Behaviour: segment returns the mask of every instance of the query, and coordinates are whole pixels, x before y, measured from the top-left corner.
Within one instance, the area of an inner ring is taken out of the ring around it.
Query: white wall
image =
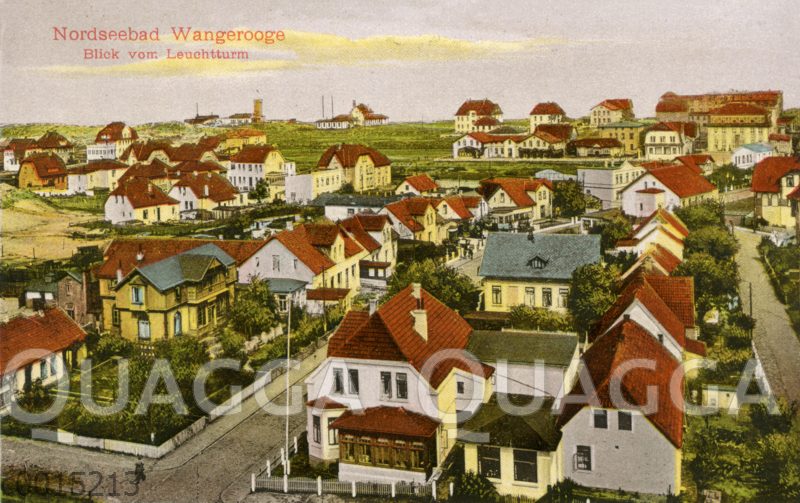
[[[616,205],[614,190],[614,180],[615,170],[607,169],[578,169],[577,174],[578,180],[583,182],[584,194],[589,194],[599,199],[602,203],[602,209],[609,209]]]
[[[272,239],[255,253],[238,268],[238,282],[246,284],[250,282],[250,277],[258,277],[262,279],[293,279],[311,283],[315,275],[303,262],[298,259],[296,269],[294,265],[295,256],[277,239]],[[273,269],[273,256],[278,256],[280,260],[280,271]]]
[[[285,178],[285,199],[287,203],[293,203],[306,204],[313,199],[313,175],[309,174],[303,174],[299,175],[287,175]]]
[[[377,214],[383,207],[360,206],[362,207],[352,206],[325,205],[325,217],[334,222],[348,218],[354,214],[371,212]]]
[[[110,195],[106,201],[104,206],[105,220],[110,221],[113,225],[124,221],[132,220],[135,218],[134,209],[126,196]]]
[[[650,174],[645,174],[625,188],[622,194],[622,206],[623,212],[629,215],[640,216],[646,216],[652,213],[653,209],[642,215],[645,210],[639,210],[639,205],[641,198],[637,191],[652,188],[656,188],[664,190],[664,208],[671,211],[675,208],[680,207],[680,198]]]

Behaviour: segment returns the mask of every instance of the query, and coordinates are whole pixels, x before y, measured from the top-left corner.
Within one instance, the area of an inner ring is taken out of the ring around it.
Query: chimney
[[[290,230],[289,231],[293,230],[293,223],[295,223],[291,220],[287,220],[286,223],[286,230]]]
[[[630,319],[630,314],[626,313],[625,315],[624,313],[624,319],[625,321],[629,321]]]
[[[208,197],[209,195],[209,188],[207,184],[204,184],[203,189],[204,197]]]
[[[121,259],[118,263],[118,267],[116,271],[116,274],[117,282],[121,282],[123,278],[122,267]]]
[[[148,184],[148,192],[151,196],[153,193],[153,186],[152,184]]]
[[[658,336],[659,343],[663,344],[664,340],[664,335],[663,333],[659,333]]]
[[[142,261],[144,257],[144,253],[141,246],[140,244],[136,256],[137,263]]]
[[[356,100],[353,100],[352,102],[352,106],[355,107],[356,105]]]
[[[375,313],[375,312],[377,308],[377,300],[375,299],[370,299],[369,302],[369,314],[370,316]]]
[[[421,285],[418,283],[412,283],[412,295],[417,301],[416,309],[410,311],[414,321],[414,329],[426,342],[428,339],[428,322],[426,310],[424,308],[423,300],[421,294]]]

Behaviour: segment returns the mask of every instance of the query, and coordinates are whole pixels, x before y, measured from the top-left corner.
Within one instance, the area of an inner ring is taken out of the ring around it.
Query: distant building
[[[708,137],[708,150],[718,161],[729,162],[732,151],[743,145],[768,142],[769,133],[773,131],[769,110],[758,106],[741,103],[731,103],[709,111],[709,121],[707,129]]]
[[[566,122],[566,115],[563,109],[555,102],[543,102],[535,105],[529,113],[530,132],[534,132],[537,126],[543,124],[557,124]]]
[[[108,159],[113,160],[120,158],[124,152],[132,143],[138,139],[138,134],[134,129],[123,122],[112,122],[100,130],[96,136],[94,144],[86,146],[87,161],[104,160]]]
[[[411,176],[408,177],[399,184],[395,190],[396,195],[397,194],[429,195],[435,193],[439,190],[438,184],[427,174],[424,173]]]
[[[377,213],[381,211],[383,207],[404,197],[399,195],[385,196],[373,196],[357,194],[323,193],[314,198],[310,205],[319,208],[323,208],[325,217],[332,221],[337,221],[345,219],[357,214],[366,213]]]
[[[775,154],[775,150],[772,145],[764,143],[757,143],[755,144],[747,144],[740,147],[733,151],[732,156],[732,162],[738,169],[750,169],[762,160]]]
[[[551,181],[542,179],[510,178],[489,178],[481,181],[478,191],[487,202],[490,210],[490,218],[497,223],[516,225],[523,223],[527,223],[551,217],[553,213],[553,187]]]
[[[169,196],[160,188],[146,179],[138,178],[133,178],[122,182],[110,193],[104,205],[105,219],[113,224],[130,223],[138,222],[148,224],[175,220],[179,220],[179,202]]]
[[[609,138],[618,140],[622,144],[624,155],[637,156],[640,152],[642,141],[642,132],[645,128],[645,124],[634,121],[621,121],[598,125],[600,138]]]
[[[288,175],[285,178],[285,199],[287,203],[294,204],[308,204],[320,195],[335,192],[340,190],[344,181],[344,177],[341,167],[326,169],[317,169],[309,173]]]
[[[319,129],[347,129],[353,126],[353,118],[349,115],[345,114],[341,114],[331,118],[321,119],[315,122],[316,128]]]
[[[62,135],[54,131],[49,131],[37,139],[19,138],[11,139],[6,146],[4,150],[4,157],[3,170],[15,172],[20,170],[21,164],[28,156],[39,153],[44,154],[50,154],[58,156],[64,163],[73,162],[74,146],[69,140]]]
[[[323,153],[317,164],[317,168],[324,169],[341,169],[343,174],[343,184],[351,184],[356,192],[363,192],[389,186],[391,182],[391,161],[376,149],[358,144],[339,144],[330,147]]]
[[[386,115],[375,113],[369,106],[362,103],[358,104],[353,99],[353,106],[351,110],[350,115],[354,124],[360,126],[371,126],[384,125],[388,123],[388,118]]]
[[[108,190],[115,188],[119,180],[129,168],[127,164],[111,159],[102,159],[88,162],[71,168],[67,170],[67,191],[69,195],[89,193],[97,189]]]
[[[648,128],[645,133],[644,144],[644,150],[645,158],[649,160],[671,160],[677,157],[692,154],[694,150],[694,143],[699,134],[695,123],[687,122],[660,122]]]
[[[49,152],[47,153],[37,153],[30,155],[22,161],[19,169],[18,180],[18,184],[20,188],[26,188],[45,196],[54,195],[64,195],[67,191],[67,173],[64,162],[58,155]]]
[[[614,166],[601,168],[578,168],[577,177],[583,188],[585,194],[595,197],[601,201],[603,209],[617,208],[621,207],[621,191],[629,184],[645,172],[645,167],[625,161]]]
[[[220,207],[237,207],[246,206],[249,202],[247,194],[241,193],[224,177],[218,174],[206,172],[197,174],[191,173],[182,174],[180,179],[173,186],[167,195],[179,202],[179,212],[181,220],[187,219],[212,218],[214,210]]]
[[[651,214],[659,208],[672,211],[676,208],[697,204],[705,200],[716,200],[718,196],[718,189],[712,183],[692,169],[683,165],[662,165],[647,171],[623,189],[621,197],[623,212],[628,215],[638,217],[645,217]]]
[[[455,119],[454,128],[456,132],[463,133],[467,133],[477,131],[476,121],[484,118],[493,119],[499,123],[503,123],[503,112],[499,105],[487,99],[481,100],[467,100],[461,105],[455,114]]]
[[[600,125],[633,120],[634,116],[633,105],[632,100],[628,99],[607,99],[592,107],[590,114],[590,125],[593,127],[599,127]]]
[[[572,140],[568,145],[568,149],[573,150],[577,157],[619,157],[624,155],[624,149],[622,143],[618,140],[614,138],[584,138]]]
[[[272,192],[273,187],[279,181],[283,181],[288,164],[288,169],[294,170],[293,163],[287,163],[280,151],[274,145],[249,145],[244,147],[230,158],[230,167],[227,174],[229,181],[241,192],[247,193],[254,189],[257,183],[262,180],[266,180]],[[267,200],[274,200],[273,193]]]
[[[711,93],[692,95],[680,95],[668,92],[661,96],[656,108],[656,117],[662,121],[689,121],[696,122],[702,128],[708,125],[709,113],[714,110],[729,104],[741,104],[757,106],[766,109],[769,114],[769,121],[772,126],[776,126],[783,110],[783,91],[766,90],[768,91],[735,91],[723,93]]]

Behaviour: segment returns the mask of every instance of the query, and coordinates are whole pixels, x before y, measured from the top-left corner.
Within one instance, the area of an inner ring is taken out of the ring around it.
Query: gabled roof
[[[621,148],[622,144],[615,138],[584,138],[580,139],[576,139],[571,141],[572,146],[584,148]]]
[[[468,198],[461,195],[451,195],[438,200],[435,203],[437,208],[443,204],[447,204],[450,209],[462,220],[471,220],[474,216],[470,211],[469,207],[477,207],[480,200],[480,196],[475,196]],[[468,204],[473,204],[473,206],[469,206]],[[468,203],[467,199],[471,199]],[[476,199],[478,203],[474,203]]]
[[[178,176],[187,173],[224,173],[228,170],[222,165],[215,161],[208,161],[188,160],[186,161],[182,161],[173,166],[167,166],[171,176],[172,175]]]
[[[199,161],[207,152],[211,152],[213,155],[213,147],[206,144],[195,144],[185,143],[177,147],[173,147],[168,150],[167,153],[172,162],[191,161]]]
[[[37,140],[36,144],[38,148],[47,149],[70,148],[74,145],[64,136],[54,131],[48,131]]]
[[[339,224],[365,249],[369,252],[373,252],[381,247],[381,244],[377,241],[369,234],[369,230],[365,228],[364,223],[375,224],[379,222],[388,223],[388,218],[384,215],[372,215],[368,217],[381,217],[377,218],[362,219],[360,215],[355,215],[347,219],[340,221]],[[376,230],[382,230],[384,225],[382,225]],[[368,222],[368,220],[375,220],[375,222]]]
[[[490,179],[481,180],[479,192],[488,200],[492,197],[494,193],[501,189],[506,193],[514,204],[519,207],[528,207],[536,204],[534,200],[527,192],[537,192],[542,185],[553,191],[553,186],[551,181],[544,179],[520,178],[488,178]]]
[[[186,187],[190,189],[198,199],[203,199],[207,198],[218,203],[235,199],[238,196],[239,192],[227,179],[215,173],[205,172],[196,175],[192,173],[182,174],[180,179],[172,187]]]
[[[123,122],[112,122],[107,125],[98,132],[95,139],[95,143],[113,142],[125,139],[134,140],[138,140],[138,133],[132,128],[130,128],[130,138],[123,138],[123,131],[128,126]]]
[[[156,288],[162,292],[186,283],[196,283],[202,281],[210,267],[217,261],[227,268],[235,264],[235,260],[216,245],[209,243],[141,267],[137,267],[136,271],[149,281]],[[115,288],[119,287],[136,274],[134,273],[128,275],[125,281],[119,283]]]
[[[396,219],[410,230],[414,232],[422,231],[425,227],[418,222],[416,218],[424,215],[428,207],[433,205],[434,199],[423,197],[414,197],[403,199],[386,205],[385,209],[391,213]]]
[[[712,183],[692,169],[682,165],[668,165],[651,169],[641,176],[651,175],[655,178],[679,197],[683,198],[710,192],[717,188]]]
[[[153,161],[147,164],[140,162],[135,163],[126,170],[118,180],[120,184],[132,179],[162,180],[170,178],[170,166],[159,159],[153,159]]]
[[[375,149],[361,144],[340,144],[329,147],[322,155],[317,164],[318,167],[328,167],[335,156],[343,168],[351,168],[355,166],[359,158],[365,155],[370,157],[375,166],[383,166],[390,165],[391,161],[384,155]]]
[[[66,176],[67,172],[63,161],[57,154],[39,152],[32,154],[27,157],[23,160],[23,164],[32,164],[38,178],[44,180],[44,179],[61,177]]]
[[[708,112],[710,115],[723,116],[748,115],[767,115],[767,110],[761,107],[747,103],[729,103]]]
[[[24,158],[27,150],[32,150],[37,148],[36,141],[35,139],[27,138],[14,138],[9,141],[4,150],[12,150],[16,158],[20,159]]]
[[[682,236],[684,238],[689,235],[689,230],[682,221],[674,214],[662,208],[659,208],[652,213],[636,226],[629,236],[630,237],[635,237],[641,229],[642,229],[653,220],[659,220],[663,222],[668,223],[676,229]]]
[[[340,222],[343,223],[353,220],[357,221],[364,230],[370,232],[381,232],[386,225],[392,225],[387,215],[379,214],[370,214],[360,213]]]
[[[561,141],[569,141],[572,135],[573,127],[569,124],[540,124],[536,126],[534,133],[537,134],[545,133],[554,137]]]
[[[498,120],[490,116],[484,116],[475,121],[474,126],[495,126],[501,124]]]
[[[265,162],[270,153],[277,150],[276,146],[268,145],[264,146],[256,145],[246,145],[237,153],[230,158],[231,162],[242,163],[255,163],[260,164]]]
[[[640,272],[649,275],[662,273],[669,276],[681,263],[681,259],[674,255],[668,250],[658,243],[655,243],[649,247],[638,257],[636,261],[622,276],[623,280],[632,275]],[[655,267],[660,267],[660,270]]]
[[[632,100],[628,99],[607,99],[594,106],[593,108],[601,106],[610,110],[631,110],[633,107]]]
[[[402,183],[407,183],[413,187],[420,192],[429,192],[433,191],[438,190],[439,186],[428,174],[423,173],[407,177]]]
[[[710,163],[714,164],[714,160],[713,157],[707,154],[694,154],[681,156],[676,157],[675,161],[680,163],[690,168],[699,174],[703,174],[703,169],[699,166],[705,164]]]
[[[39,349],[49,352],[54,352],[66,349],[85,340],[86,334],[82,328],[60,308],[48,308],[31,316],[20,315],[0,324],[0,376],[22,368],[41,359],[43,354],[21,357],[22,352]]]
[[[79,165],[68,170],[68,174],[86,174],[101,171],[107,171],[121,169],[126,171],[129,167],[128,165],[119,161],[110,159],[103,159],[99,160],[95,160]]]
[[[561,434],[557,427],[557,418],[554,413],[552,399],[547,398],[533,411],[523,415],[517,414],[509,414],[499,402],[501,396],[505,403],[509,403],[521,408],[531,404],[532,398],[526,395],[515,395],[503,393],[494,393],[488,402],[481,405],[479,409],[463,425],[459,425],[458,439],[464,442],[475,442],[475,435],[488,434],[488,445],[552,452],[557,449]]]
[[[362,311],[349,311],[329,341],[327,357],[335,357],[372,360],[405,361],[421,372],[433,354],[442,359],[430,376],[426,376],[432,388],[437,388],[453,369],[457,368],[470,373],[478,372],[481,377],[489,377],[494,369],[475,360],[465,352],[472,329],[464,319],[420,287],[420,301],[414,295],[414,285],[410,285],[395,295],[370,315]],[[427,320],[427,340],[414,330],[414,320],[411,312],[419,308],[418,301],[426,312]]]
[[[435,434],[439,426],[439,422],[428,416],[407,410],[402,407],[379,406],[355,411],[346,411],[330,425],[334,429],[369,433],[399,435],[399,436],[428,438]]]
[[[109,197],[118,196],[122,196],[127,198],[133,208],[143,208],[164,205],[179,205],[178,201],[170,197],[157,186],[146,179],[142,178],[131,178],[127,180],[120,180],[116,189],[109,193]]]
[[[481,100],[467,100],[460,106],[455,115],[460,116],[464,116],[469,114],[469,112],[474,111],[478,116],[485,115],[503,114],[503,113],[499,105],[487,99]]]
[[[535,279],[569,280],[575,269],[586,264],[596,263],[601,260],[600,236],[591,234],[585,235],[559,234],[537,234],[531,242],[525,233],[491,232],[488,237],[478,275],[482,277],[528,280]]]
[[[653,131],[673,132],[693,138],[697,137],[697,127],[695,122],[660,122],[646,129],[648,132]]]
[[[768,157],[757,163],[753,169],[751,188],[753,192],[779,193],[781,189],[781,178],[792,172],[796,172],[800,171],[800,156],[792,157]]]
[[[163,151],[165,155],[169,155],[169,152],[172,147],[170,143],[162,140],[151,140],[149,139],[144,141],[137,141],[128,146],[120,157],[120,160],[127,161],[131,155],[135,156],[136,160],[140,162],[148,159],[153,152],[159,151]]]
[[[595,342],[581,358],[594,386],[594,391],[586,401],[603,408],[617,408],[612,399],[612,381],[618,386],[624,400],[641,410],[649,405],[656,410],[644,416],[677,448],[682,448],[683,416],[682,408],[673,402],[683,400],[683,379],[678,380],[673,390],[672,377],[678,369],[679,363],[647,330],[632,320],[622,320],[609,330],[607,334]],[[578,398],[587,394],[579,380],[565,401],[558,423],[563,428],[587,403],[567,403],[570,397]],[[650,404],[648,391],[651,387],[657,389],[657,404]],[[644,360],[655,364],[654,370],[635,365],[635,360]],[[616,371],[623,365],[634,365],[624,373]]]
[[[321,249],[329,248],[335,241],[337,236],[342,236],[344,243],[346,257],[351,257],[364,249],[354,240],[337,224],[306,224],[300,225],[291,230],[283,230],[268,240],[277,240],[281,243],[317,275],[335,264]]]
[[[557,103],[553,102],[542,102],[535,105],[530,112],[529,115],[565,115],[564,111]]]
[[[171,256],[209,244],[213,244],[235,259],[238,265],[242,264],[266,244],[265,240],[212,240],[169,238],[117,238],[112,241],[104,251],[104,262],[95,269],[94,273],[98,278],[109,279],[115,279],[118,267],[124,276],[136,267],[140,267],[160,261]],[[142,260],[137,260],[140,254]]]

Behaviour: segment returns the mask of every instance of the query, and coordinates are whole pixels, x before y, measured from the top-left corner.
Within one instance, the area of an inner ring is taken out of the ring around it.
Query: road
[[[740,250],[736,258],[741,276],[740,290],[742,294],[745,312],[749,312],[749,288],[752,283],[753,295],[753,315],[756,320],[754,332],[754,341],[769,382],[777,396],[800,403],[800,341],[793,329],[783,304],[777,299],[768,275],[759,257],[757,246],[761,239],[760,235],[736,229],[735,234],[740,244]]]
[[[134,487],[128,482],[137,459],[131,456],[88,450],[70,446],[10,437],[2,437],[2,465],[35,465],[65,472],[100,472],[83,477],[87,491],[99,482],[94,494],[105,501],[136,502],[236,502],[244,500],[249,493],[251,472],[263,471],[267,456],[277,452],[284,443],[285,417],[269,414],[260,407],[254,396],[243,403],[240,412],[219,419],[171,453],[158,460],[144,460],[146,477],[134,495]],[[323,346],[290,373],[290,382],[301,384],[305,377],[325,358],[327,346]],[[265,395],[275,404],[285,404],[284,380],[282,376],[265,387]],[[293,436],[305,431],[306,418],[304,405],[301,414],[290,415],[290,428]]]

